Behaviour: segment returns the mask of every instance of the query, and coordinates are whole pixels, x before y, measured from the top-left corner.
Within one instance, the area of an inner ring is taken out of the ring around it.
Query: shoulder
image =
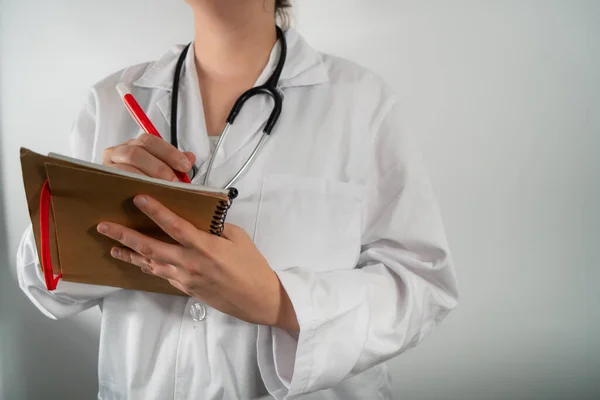
[[[91,86],[91,90],[99,96],[105,96],[110,92],[115,90],[116,85],[119,83],[124,83],[129,86],[143,75],[144,73],[153,62],[154,61],[150,61],[132,65],[114,72],[96,82]]]
[[[321,52],[322,62],[327,72],[332,101],[342,105],[358,120],[367,122],[369,131],[374,135],[379,129],[383,121],[394,110],[398,110],[398,97],[396,92],[386,80],[370,69],[350,60]]]
[[[153,89],[171,86],[173,72],[170,65],[175,63],[183,45],[176,45],[158,59],[131,65],[116,71],[104,77],[88,87],[87,93],[77,114],[71,132],[71,154],[76,157],[91,160],[100,160],[103,149],[125,141],[131,133],[136,134],[139,130],[123,103],[116,89],[117,84],[123,83],[128,86],[142,107],[155,103],[158,97],[164,95],[166,91]]]
[[[96,105],[104,102],[118,100],[118,94],[115,86],[119,83],[123,83],[133,90],[137,87],[143,88],[156,87],[162,87],[167,88],[172,79],[172,71],[168,67],[176,62],[178,56],[184,47],[183,45],[176,45],[172,47],[158,59],[135,64],[116,71],[104,77],[92,85],[89,91],[88,102],[93,101]],[[170,72],[170,76],[166,75]]]
[[[323,64],[326,69],[330,84],[337,88],[347,87],[349,89],[361,94],[361,96],[367,95],[371,98],[378,98],[384,101],[393,101],[395,97],[394,91],[388,83],[379,75],[373,71],[353,61],[326,53],[320,53]]]

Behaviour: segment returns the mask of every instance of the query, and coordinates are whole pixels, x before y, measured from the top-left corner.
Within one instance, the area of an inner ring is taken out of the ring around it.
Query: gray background
[[[600,231],[600,0],[421,0],[417,1],[297,0],[296,26],[316,48],[355,60],[381,74],[399,93],[406,110],[405,123],[421,142],[447,228],[460,279],[462,294],[460,306],[422,345],[391,362],[397,399],[600,399],[600,324],[597,255]],[[185,42],[192,38],[192,18],[184,1],[161,0],[97,1],[63,0],[0,0],[0,277],[0,399],[90,399],[95,397],[99,310],[92,310],[69,320],[57,322],[44,318],[18,290],[15,278],[15,251],[28,219],[19,173],[18,148],[22,145],[41,152],[67,152],[68,132],[88,87],[106,75],[129,64],[157,58],[172,44]]]

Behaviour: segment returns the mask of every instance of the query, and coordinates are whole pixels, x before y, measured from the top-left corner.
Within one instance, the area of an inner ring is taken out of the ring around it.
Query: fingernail
[[[147,200],[146,196],[140,195],[141,196],[136,196],[134,199],[134,203],[138,206],[143,206],[147,204]]]
[[[112,248],[111,251],[111,256],[115,258],[119,258],[120,256],[120,250],[116,248]]]
[[[183,158],[180,163],[180,167],[183,171],[187,171],[191,168],[191,164],[189,160],[187,158]]]
[[[108,230],[108,226],[104,223],[100,223],[97,228],[98,232],[102,233],[106,233]]]
[[[178,178],[176,177],[172,179],[172,182],[180,182]]]

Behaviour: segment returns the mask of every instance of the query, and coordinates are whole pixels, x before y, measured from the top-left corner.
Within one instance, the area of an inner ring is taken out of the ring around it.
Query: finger
[[[173,181],[178,180],[174,172],[171,167],[150,153],[143,147],[135,145],[123,145],[114,148],[110,155],[110,162],[117,164],[123,164],[130,165],[140,170],[146,175],[151,177]]]
[[[117,241],[146,258],[169,264],[178,265],[182,265],[183,255],[181,246],[166,243],[147,236],[136,231],[116,223],[106,222],[101,222],[97,227],[98,232],[112,239]]]
[[[185,288],[183,284],[182,285],[179,281],[172,279],[167,279],[170,284],[177,289],[191,297],[192,297],[191,293]]]
[[[185,172],[189,171],[192,167],[191,162],[186,155],[173,146],[171,144],[156,136],[144,133],[137,138],[134,143],[148,151],[148,152],[168,165],[173,169]]]
[[[196,247],[198,244],[198,238],[204,233],[195,228],[192,224],[180,217],[156,200],[146,195],[139,195],[134,198],[134,202],[136,206],[156,223],[161,229],[178,242],[187,247]]]
[[[221,237],[228,240],[232,242],[238,242],[245,239],[250,239],[249,235],[240,227],[236,225],[225,222]]]
[[[127,248],[117,247],[111,248],[111,256],[114,258],[140,267],[143,272],[158,276],[164,279],[174,280],[178,279],[180,273],[175,266],[145,257]]]
[[[120,145],[116,146],[109,147],[104,150],[102,157],[102,164],[105,165],[110,166],[114,164],[111,160],[114,153],[117,148],[124,145],[129,145],[136,139],[130,139]]]
[[[116,259],[138,266],[144,273],[156,276],[165,279],[173,286],[182,292],[191,296],[190,288],[183,283],[185,280],[185,273],[174,266],[170,264],[163,263],[144,257],[137,253],[129,249],[120,247],[115,247],[111,249],[111,256]]]
[[[132,166],[125,164],[119,164],[111,163],[110,166],[120,170],[131,172],[136,174],[145,175],[142,171]]]
[[[191,152],[183,152],[183,154],[187,157],[191,164],[195,164],[196,160],[196,156]]]
[[[102,164],[105,165],[111,165],[112,163],[111,158],[113,153],[117,146],[113,147],[109,147],[104,150],[102,156]]]

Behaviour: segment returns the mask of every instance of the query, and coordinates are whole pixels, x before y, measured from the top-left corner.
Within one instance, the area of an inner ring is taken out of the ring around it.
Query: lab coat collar
[[[320,53],[313,49],[295,29],[291,28],[284,32],[286,38],[288,50],[286,60],[279,83],[279,88],[303,86],[307,86],[322,83],[328,80],[327,72]],[[185,46],[177,45],[157,61],[150,63],[141,77],[134,82],[134,86],[167,90],[169,93],[172,89],[173,75],[178,58]],[[280,45],[279,40],[271,52],[270,58],[263,72],[255,84],[260,85],[268,79],[276,65],[279,57]],[[188,58],[193,57],[193,51],[188,52]]]

